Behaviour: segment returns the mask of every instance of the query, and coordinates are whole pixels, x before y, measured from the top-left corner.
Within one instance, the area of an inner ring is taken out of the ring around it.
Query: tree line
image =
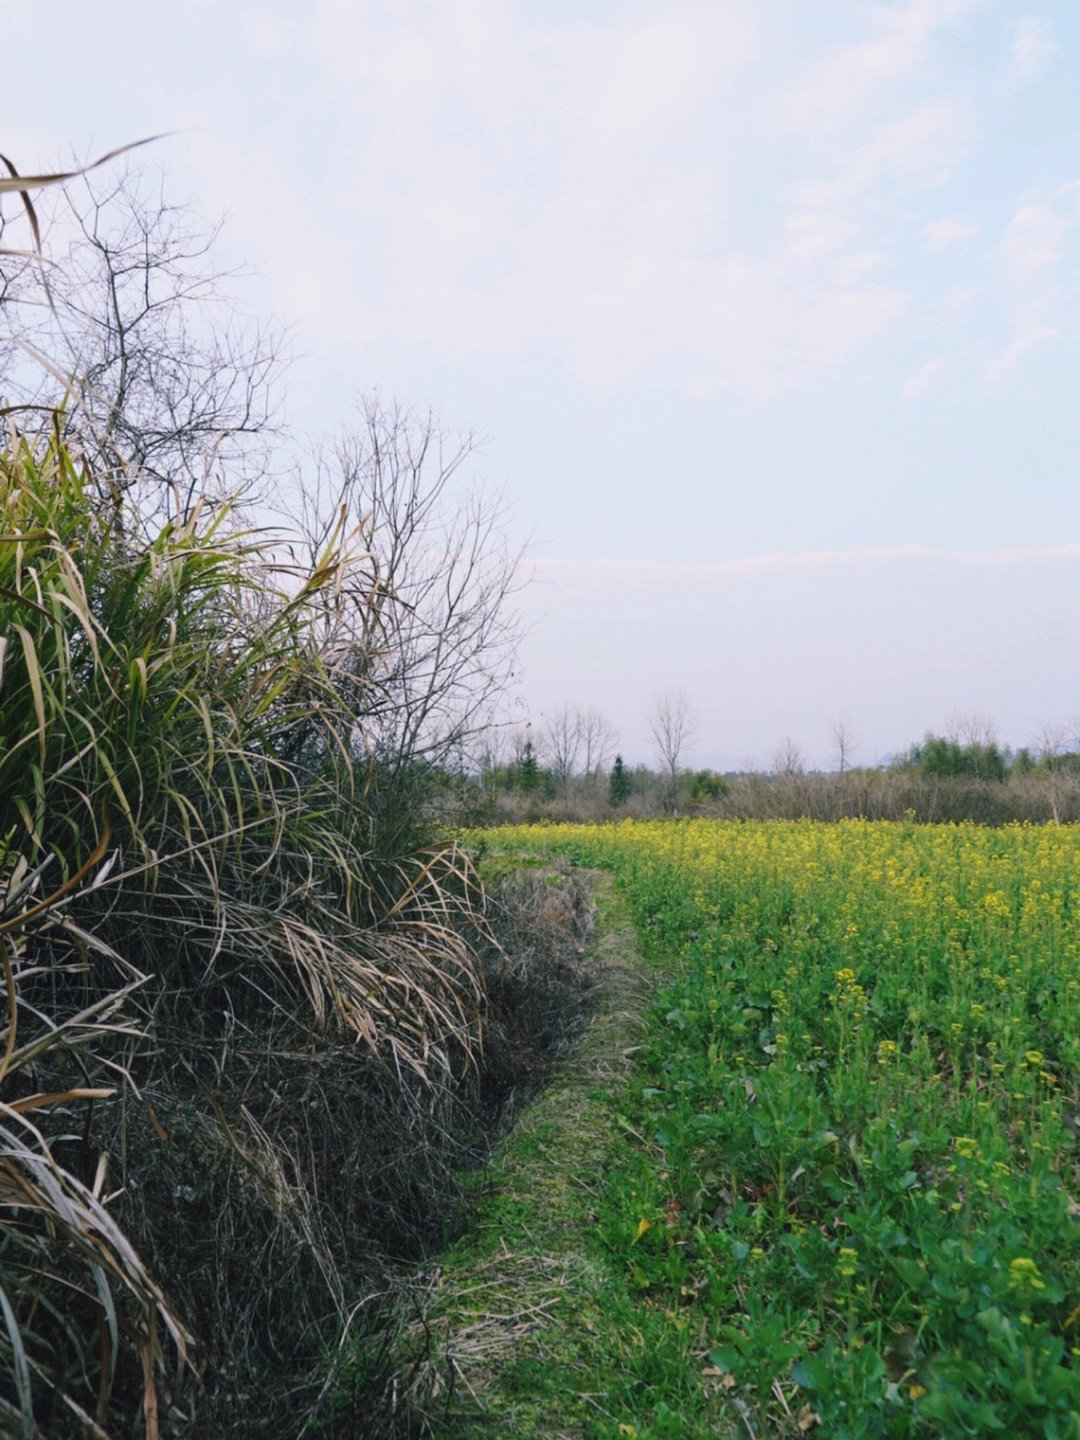
[[[996,823],[1018,820],[1059,822],[1080,818],[1080,730],[1046,727],[1033,745],[1014,750],[998,742],[992,722],[975,715],[954,721],[944,734],[929,732],[899,755],[873,765],[855,764],[856,742],[850,721],[838,719],[832,729],[832,766],[818,771],[808,767],[796,741],[785,736],[765,767],[746,766],[726,773],[679,763],[697,726],[684,695],[659,697],[650,715],[654,762],[628,765],[617,748],[619,732],[598,710],[563,707],[537,727],[519,727],[491,738],[471,779],[476,812],[487,820],[570,819],[589,821],[662,815],[714,814],[733,817],[902,818],[909,814],[920,820],[969,820]]]

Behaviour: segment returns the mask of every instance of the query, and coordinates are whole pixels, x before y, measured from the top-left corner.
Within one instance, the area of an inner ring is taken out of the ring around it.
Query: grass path
[[[607,874],[592,877],[598,919],[589,957],[598,977],[589,1023],[573,1057],[553,1084],[526,1108],[484,1172],[477,1222],[463,1240],[426,1273],[418,1308],[423,1317],[409,1326],[407,1350],[424,1356],[407,1367],[409,1407],[427,1416],[429,1433],[467,1440],[506,1435],[528,1440],[614,1440],[667,1433],[633,1421],[649,1398],[642,1390],[641,1372],[652,1364],[645,1337],[632,1320],[640,1301],[626,1293],[627,1280],[614,1269],[602,1240],[607,1181],[632,1143],[619,1108],[655,976],[642,958],[635,931]],[[656,1387],[672,1393],[669,1374]]]

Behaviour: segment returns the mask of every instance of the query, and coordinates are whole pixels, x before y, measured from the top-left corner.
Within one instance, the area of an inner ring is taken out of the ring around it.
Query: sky
[[[684,691],[696,724],[687,765],[764,768],[789,736],[814,767],[834,761],[833,730],[842,717],[858,763],[875,763],[974,714],[994,722],[1000,741],[1019,747],[1079,717],[1080,443],[1080,9],[1073,0],[819,0],[622,0],[618,3],[315,0],[222,4],[178,0],[166,23],[143,3],[0,0],[5,60],[4,152],[27,174],[154,133],[173,132],[141,154],[164,173],[166,194],[224,222],[218,251],[249,269],[240,302],[290,328],[286,418],[302,434],[333,433],[367,392],[436,410],[445,429],[477,436],[471,471],[506,492],[511,540],[530,546],[514,717],[537,733],[563,706],[597,707],[612,721],[627,761],[650,761],[649,713],[663,692]]]

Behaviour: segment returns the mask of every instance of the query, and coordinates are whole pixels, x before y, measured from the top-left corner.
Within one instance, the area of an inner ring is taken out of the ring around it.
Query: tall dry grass
[[[346,1141],[337,1105],[359,1100],[357,1076],[380,1074],[414,1116],[439,1105],[440,1085],[475,1064],[483,989],[474,954],[477,890],[467,862],[451,844],[388,855],[364,795],[372,776],[363,738],[367,688],[382,662],[378,571],[338,525],[315,564],[302,573],[259,537],[238,532],[227,508],[195,508],[188,519],[141,541],[119,498],[127,489],[78,456],[55,417],[39,434],[11,430],[0,461],[0,955],[7,1015],[0,1085],[0,1421],[12,1434],[95,1434],[129,1423],[136,1393],[146,1436],[200,1425],[227,1392],[236,1433],[259,1433],[258,1409],[241,1398],[275,1370],[303,1395],[334,1325],[354,1304],[343,1266],[351,1225],[334,1161],[361,1162],[363,1134]],[[293,1313],[265,1314],[287,1294]],[[184,1367],[201,1375],[202,1387],[183,1383]]]

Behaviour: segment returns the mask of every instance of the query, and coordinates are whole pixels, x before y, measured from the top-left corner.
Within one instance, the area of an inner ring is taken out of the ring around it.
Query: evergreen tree
[[[626,772],[621,755],[616,755],[609,783],[609,803],[612,808],[618,808],[626,802],[631,793],[631,781]]]
[[[530,794],[536,791],[540,780],[539,766],[530,739],[525,744],[518,767],[519,771],[518,777],[520,789],[526,794]]]

